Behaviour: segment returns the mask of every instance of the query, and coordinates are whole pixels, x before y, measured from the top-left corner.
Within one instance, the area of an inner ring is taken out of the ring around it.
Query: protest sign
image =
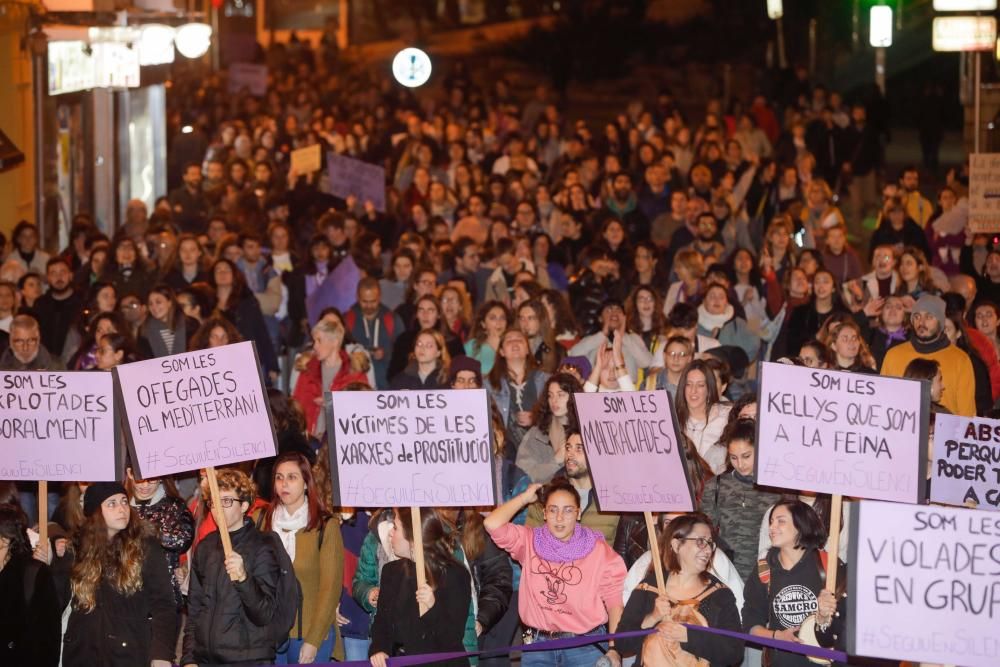
[[[1000,231],[1000,153],[978,153],[970,155],[969,204],[969,213],[968,226],[973,233],[991,233]]]
[[[925,493],[929,383],[899,378],[818,369],[775,363],[764,363],[761,367],[755,480],[759,485],[898,502],[921,502]]]
[[[247,63],[232,63],[228,70],[228,93],[238,94],[246,89],[254,96],[260,97],[266,95],[267,91],[268,70],[267,65]]]
[[[362,205],[367,201],[371,201],[377,211],[384,212],[386,208],[385,199],[385,168],[331,152],[327,152],[327,158],[330,192],[337,197],[346,198],[353,195]]]
[[[593,479],[598,506],[602,512],[684,512],[694,510],[693,494],[682,449],[679,445],[678,429],[666,391],[637,391],[610,393],[574,393],[588,463]]]
[[[293,150],[290,155],[290,169],[297,174],[301,175],[315,172],[320,170],[321,166],[321,153],[319,143],[299,149]]]
[[[917,662],[983,667],[994,667],[1000,663],[1000,581],[1000,515],[976,510],[863,501],[852,505],[847,626],[849,654]]]
[[[937,414],[935,420],[931,481],[931,502],[955,505],[968,505],[987,510],[1000,510],[1000,421],[986,418],[972,418],[946,414]]]
[[[438,391],[346,392],[326,392],[325,403],[335,506],[363,507],[408,506],[412,507],[459,506],[485,507],[495,505],[498,496],[495,482],[486,390],[442,390]]]
[[[116,423],[114,410],[112,377],[110,373],[91,372],[1,371],[0,376],[0,463],[0,479],[24,481],[111,481],[122,478],[122,457],[120,448],[116,446]]]
[[[251,341],[122,365],[114,369],[116,388],[124,413],[126,440],[129,446],[132,463],[143,479],[272,456],[276,454],[275,439],[268,401],[255,348]]]

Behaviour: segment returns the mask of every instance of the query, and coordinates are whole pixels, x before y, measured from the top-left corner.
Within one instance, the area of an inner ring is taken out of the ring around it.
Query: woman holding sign
[[[84,496],[85,522],[82,527],[71,578],[73,601],[63,643],[63,667],[91,667],[95,665],[169,667],[176,653],[177,612],[164,552],[148,524],[135,512],[131,511],[124,486],[115,482],[102,482],[89,485]]]
[[[468,569],[456,560],[452,548],[452,541],[441,521],[433,511],[423,512],[421,526],[426,583],[419,587],[417,581],[412,516],[409,508],[397,508],[390,535],[391,547],[398,559],[386,564],[382,570],[376,612],[371,631],[370,659],[373,667],[386,667],[389,656],[445,652],[464,652],[463,639],[471,602],[472,586]],[[468,659],[434,661],[439,665],[468,665]]]
[[[743,659],[743,641],[688,630],[681,622],[739,632],[741,628],[740,618],[733,592],[709,571],[717,546],[710,520],[703,514],[693,513],[674,518],[659,537],[659,546],[665,578],[665,587],[662,592],[657,589],[657,579],[652,564],[642,583],[635,589],[626,606],[618,630],[624,632],[656,627],[657,633],[644,637],[635,637],[619,640],[618,644],[624,653],[637,653],[636,666],[661,664],[668,656],[677,661],[684,655],[706,661],[711,665],[735,665]]]
[[[533,484],[525,491],[497,508],[486,517],[484,525],[498,546],[508,551],[522,566],[517,608],[523,625],[525,644],[562,638],[615,632],[622,614],[623,587],[626,571],[622,560],[605,541],[599,532],[579,524],[581,502],[579,492],[567,481],[557,480],[547,486]],[[570,667],[594,665],[604,650],[596,644],[547,652],[531,652],[523,654],[521,664],[525,667],[560,664]],[[542,504],[545,525],[533,528],[512,524],[511,520],[524,508],[537,500]],[[620,657],[613,644],[606,652],[613,665],[620,665]]]
[[[812,508],[797,499],[777,503],[769,514],[769,534],[772,546],[747,579],[742,614],[743,626],[747,633],[757,636],[797,643],[801,642],[798,632],[803,622],[815,615],[816,635],[820,645],[829,647],[843,642],[846,605],[841,591],[847,580],[842,571],[838,575],[838,596],[825,589],[827,553],[822,550],[827,538],[823,522]],[[788,652],[770,650],[772,667],[807,667],[810,663],[805,656]]]

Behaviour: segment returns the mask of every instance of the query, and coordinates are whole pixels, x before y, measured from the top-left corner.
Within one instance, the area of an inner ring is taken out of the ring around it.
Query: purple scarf
[[[603,534],[592,529],[576,524],[573,535],[565,542],[553,536],[547,527],[543,526],[534,528],[532,538],[534,551],[545,561],[565,563],[582,559],[591,553],[599,541],[604,540]]]
[[[893,342],[905,342],[907,339],[907,333],[905,328],[901,328],[894,332],[890,332],[884,329],[881,329],[886,336],[886,341],[887,347],[891,346]]]

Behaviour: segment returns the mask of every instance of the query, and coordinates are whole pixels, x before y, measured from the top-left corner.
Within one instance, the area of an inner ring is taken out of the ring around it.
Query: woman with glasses
[[[395,390],[439,389],[448,388],[448,371],[450,367],[451,357],[443,335],[437,329],[424,329],[418,333],[412,345],[410,356],[410,362],[403,371],[395,376],[391,383],[391,388]]]
[[[684,659],[703,661],[710,665],[728,666],[740,663],[743,656],[743,644],[741,640],[718,636],[689,629],[681,623],[699,625],[737,632],[742,628],[734,594],[711,570],[717,546],[713,527],[709,518],[701,513],[692,513],[673,518],[661,533],[658,539],[666,590],[659,594],[654,568],[650,562],[645,577],[632,593],[624,610],[618,629],[622,633],[656,627],[653,635],[626,638],[616,642],[623,654],[636,654],[636,665],[685,664]]]
[[[815,615],[817,639],[822,646],[842,646],[845,640],[846,599],[843,595],[846,579],[843,564],[839,563],[836,594],[825,589],[825,577],[827,553],[823,550],[828,536],[823,522],[813,509],[800,500],[785,500],[776,504],[768,514],[768,534],[771,546],[750,573],[746,582],[742,618],[744,632],[757,636],[793,642],[801,642],[797,631],[805,620]],[[772,667],[808,667],[809,659],[802,655],[767,649]]]
[[[798,357],[804,366],[810,368],[825,369],[830,368],[833,362],[829,348],[819,341],[815,339],[811,339],[803,343],[799,351]]]
[[[677,390],[684,372],[693,359],[694,355],[694,348],[691,340],[683,336],[675,335],[668,338],[663,349],[663,367],[657,371],[652,371],[646,382],[646,389],[667,390],[676,402]]]
[[[412,281],[408,288],[403,302],[394,309],[396,313],[407,328],[417,330],[421,328],[417,321],[417,303],[421,298],[434,295],[437,285],[437,275],[434,270],[425,268],[415,271]]]
[[[454,283],[440,287],[437,294],[441,307],[441,315],[445,329],[453,336],[464,344],[469,335],[472,315],[472,302],[461,280],[457,286]],[[464,354],[464,350],[459,354]]]
[[[518,610],[524,629],[525,644],[555,639],[617,632],[623,608],[623,584],[626,573],[624,563],[597,531],[580,525],[581,505],[579,491],[567,480],[556,480],[548,485],[532,484],[524,491],[490,513],[484,521],[484,526],[497,545],[509,552],[512,558],[522,565],[518,599]],[[614,646],[592,644],[556,651],[523,653],[521,661],[524,667],[558,664],[569,665],[593,665],[605,652],[614,665],[620,665],[621,659]],[[514,524],[511,520],[525,508],[535,502],[540,502],[545,524],[532,528]]]

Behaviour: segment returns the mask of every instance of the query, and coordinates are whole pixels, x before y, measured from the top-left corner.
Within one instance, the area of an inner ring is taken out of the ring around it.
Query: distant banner
[[[968,225],[974,233],[992,233],[1000,231],[1000,153],[979,153],[970,155],[969,200],[969,216]]]
[[[362,206],[366,201],[371,201],[377,211],[382,212],[386,211],[385,192],[385,171],[383,167],[328,151],[327,157],[329,185],[331,193],[336,196],[345,199],[349,196],[355,196]]]
[[[638,391],[610,393],[574,393],[583,439],[600,510],[606,512],[685,512],[694,510],[694,496],[688,475],[685,458],[677,436],[678,430],[667,391]]]
[[[262,64],[242,63],[232,63],[228,69],[228,93],[238,94],[246,88],[252,96],[261,97],[267,95],[268,70],[267,66]]]
[[[113,379],[110,373],[100,372],[0,371],[0,479],[24,481],[112,481],[121,477],[122,463],[116,443],[116,423],[113,399]]]
[[[929,405],[929,383],[906,379],[837,371],[830,371],[777,363],[762,363],[758,409],[758,432],[755,480],[759,485],[898,502],[921,502],[925,494],[927,436]]]
[[[255,348],[251,341],[121,365],[114,370],[117,390],[124,411],[126,439],[129,445],[132,462],[142,478],[152,478],[194,470],[275,456],[276,442],[267,396]]]
[[[935,419],[931,480],[931,501],[951,505],[963,505],[996,511],[1000,510],[1000,421],[986,418],[972,418],[938,413]]]
[[[1000,515],[974,510],[864,501],[852,504],[848,606],[848,653],[861,656],[973,667],[997,667],[1000,659]]]
[[[497,501],[488,404],[485,390],[442,390],[438,391],[327,392],[325,396],[331,470],[336,479],[333,488],[335,506],[368,508],[402,506],[435,507],[449,506],[493,507]]]

